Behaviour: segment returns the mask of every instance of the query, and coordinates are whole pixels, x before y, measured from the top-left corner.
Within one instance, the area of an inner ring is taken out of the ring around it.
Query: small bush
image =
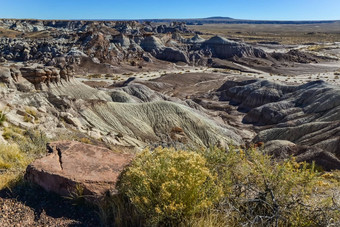
[[[88,76],[89,79],[96,78],[102,78],[102,75],[100,74],[92,74]]]
[[[85,205],[86,203],[86,196],[84,194],[84,187],[80,184],[76,184],[74,189],[73,191],[69,191],[69,196],[65,196],[65,198],[70,200],[72,201],[72,205]]]
[[[83,137],[79,139],[79,143],[80,142],[88,144],[93,144],[91,140],[90,139],[86,137]]]
[[[307,47],[308,52],[309,51],[313,51],[318,52],[326,48],[324,45],[315,45]]]
[[[24,136],[25,139],[20,141],[16,141],[22,151],[34,155],[40,155],[45,153],[46,151],[46,145],[49,141],[49,140],[46,135],[46,134],[41,131],[29,129],[23,132]]]
[[[119,187],[120,191],[126,195],[139,213],[146,219],[148,225],[167,224],[173,224],[178,223],[186,217],[188,217],[212,206],[222,195],[221,187],[216,183],[216,179],[206,166],[206,160],[197,153],[185,151],[176,151],[173,149],[158,148],[153,151],[145,150],[135,159],[131,165],[123,175]]]
[[[6,120],[6,115],[2,112],[4,111],[0,111],[0,126],[3,126],[3,122],[7,121]]]
[[[33,121],[33,117],[31,115],[27,114],[26,113],[23,117],[23,120],[26,122],[32,122]]]
[[[158,148],[154,151],[144,150],[131,164],[122,175],[118,187],[120,194],[106,197],[100,206],[101,218],[105,224],[117,226],[256,226],[340,226],[340,171],[326,172],[315,167],[313,163],[298,163],[292,158],[279,162],[270,156],[263,153],[260,148],[252,148],[245,150],[229,145],[229,151],[215,147],[207,149],[195,149],[191,151],[177,151],[173,149]]]
[[[38,117],[37,115],[38,115],[36,111],[34,109],[27,107],[25,108],[25,112],[35,118],[39,118]]]
[[[25,111],[26,112],[23,118],[25,122],[33,122],[38,123],[39,119],[39,117],[37,111],[29,107],[27,107],[26,106]]]
[[[267,226],[328,226],[330,222],[339,223],[340,215],[340,204],[334,197],[331,188],[337,188],[339,184],[339,179],[332,178],[332,181],[326,181],[322,174],[315,170],[314,164],[301,163],[297,163],[293,158],[282,162],[277,162],[267,155],[256,149],[243,150],[231,149],[227,152],[217,148],[211,148],[200,152],[206,159],[212,172],[218,173],[218,179],[223,185],[225,197],[221,200],[218,212],[224,212],[229,226],[237,225],[248,226],[252,225]]]
[[[4,131],[2,135],[4,139],[8,140],[15,141],[22,139],[23,130],[22,130],[19,128],[15,126],[12,126],[4,128]]]
[[[43,132],[31,129],[25,130],[23,130],[15,126],[10,125],[12,126],[5,128],[2,137],[11,143],[15,143],[19,146],[20,150],[26,153],[35,154],[40,154],[45,152],[46,150],[46,145],[49,141],[45,134]]]

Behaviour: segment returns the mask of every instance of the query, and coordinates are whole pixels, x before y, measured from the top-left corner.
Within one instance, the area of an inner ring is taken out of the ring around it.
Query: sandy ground
[[[331,84],[338,85],[340,84],[340,60],[321,63],[300,64],[296,63],[293,67],[281,68],[280,73],[274,74],[239,65],[241,67],[255,73],[247,73],[234,70],[228,70],[196,66],[185,66],[173,64],[169,66],[169,64],[164,65],[165,70],[154,70],[130,73],[113,74],[108,77],[104,75],[100,78],[91,78],[81,75],[76,76],[77,79],[84,82],[89,81],[103,85],[97,87],[105,87],[105,84],[111,85],[112,84],[123,81],[131,77],[135,77],[142,80],[150,80],[155,79],[167,74],[203,73],[221,73],[244,76],[251,78],[266,79],[270,81],[291,84],[301,84],[317,80],[323,80]],[[292,49],[296,49],[307,52],[336,59],[340,59],[340,42],[336,42],[332,43],[319,43],[300,45],[263,44],[258,44],[254,46],[261,48],[270,53],[275,52],[285,53]],[[320,48],[320,50],[312,51],[311,48]]]
[[[254,78],[266,79],[270,81],[277,82],[281,82],[291,84],[303,84],[312,81],[319,80],[323,80],[331,84],[338,85],[340,84],[340,60],[335,62],[321,63],[316,64],[312,63],[306,65],[306,68],[310,67],[312,69],[316,68],[320,69],[315,72],[303,73],[296,75],[282,75],[272,74],[264,72],[257,70],[258,74],[251,74],[239,73],[244,76],[248,76]]]
[[[265,79],[270,81],[291,84],[303,84],[312,81],[319,80],[323,80],[331,84],[336,85],[340,85],[340,61],[332,61],[334,62],[321,63],[317,63],[303,64],[302,68],[296,67],[294,70],[294,67],[286,70],[287,74],[273,74],[269,73],[243,66],[242,67],[254,72],[255,73],[247,73],[234,70],[217,69],[213,68],[203,67],[194,67],[190,66],[182,67],[178,69],[169,70],[163,70],[144,72],[140,72],[127,75],[125,74],[116,74],[111,77],[105,78],[86,78],[80,75],[76,76],[79,81],[86,82],[90,81],[95,83],[102,84],[101,88],[102,87],[126,80],[131,77],[135,77],[141,80],[150,80],[155,79],[167,74],[176,74],[197,73],[218,74],[222,73],[235,76],[249,77],[251,79],[257,78],[258,79]],[[289,72],[295,71],[294,74]],[[301,71],[301,73],[297,72]]]
[[[78,75],[77,74],[76,79],[83,82],[87,81],[104,82],[111,84],[114,83],[124,81],[131,77],[135,77],[141,80],[149,80],[158,78],[166,74],[173,74],[196,73],[200,73],[204,72],[211,73],[217,69],[205,67],[196,66],[198,67],[188,66],[178,66],[174,68],[176,69],[169,69],[153,71],[143,72],[130,73],[114,74],[109,77],[105,77],[104,75],[100,78],[91,78],[85,77],[82,75]]]

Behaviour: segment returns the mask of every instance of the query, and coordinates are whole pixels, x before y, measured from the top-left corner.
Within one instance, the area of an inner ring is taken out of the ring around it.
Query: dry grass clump
[[[4,112],[2,111],[0,111],[0,126],[3,126],[3,124],[6,120],[6,116]]]
[[[46,144],[48,140],[45,135],[45,134],[39,131],[29,130],[23,130],[17,127],[11,125],[11,126],[4,128],[3,137],[7,140],[9,144],[0,144],[0,190],[5,187],[9,187],[19,181],[23,175],[27,165],[31,162],[36,158],[41,156],[46,150]]]
[[[32,160],[33,159],[20,150],[18,145],[14,144],[0,144],[0,189],[10,186],[12,182],[17,180],[20,176],[22,171]]]
[[[19,148],[16,144],[4,145],[6,144],[0,144],[0,169],[3,170],[8,170],[8,169],[20,167],[25,166],[27,158],[26,159],[26,155],[21,152]]]
[[[90,74],[92,75],[88,75],[89,80],[90,79],[95,78],[95,79],[102,78],[102,75],[100,74]]]
[[[18,127],[14,126],[10,125],[12,126],[6,127],[3,129],[3,133],[2,135],[5,140],[18,141],[22,138],[23,134],[23,130]]]
[[[28,107],[25,108],[25,113],[23,117],[23,120],[26,122],[30,122],[34,123],[32,122],[38,123],[39,121],[39,117],[37,111],[35,109]]]
[[[37,111],[29,107],[26,107],[25,110],[26,113],[34,117],[34,118],[38,118],[38,114]]]
[[[324,45],[313,45],[306,48],[308,49],[306,50],[311,51],[318,52],[326,48]]]

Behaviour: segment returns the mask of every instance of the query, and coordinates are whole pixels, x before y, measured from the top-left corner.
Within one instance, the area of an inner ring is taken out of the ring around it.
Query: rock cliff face
[[[63,82],[60,80],[62,79],[66,81],[70,81],[70,78],[72,74],[71,70],[64,69],[60,70],[58,68],[52,67],[24,67],[20,69],[21,73],[21,75],[31,83],[34,85],[37,90],[42,90],[42,84],[46,84],[49,87],[51,83],[56,84],[56,86],[59,82]]]

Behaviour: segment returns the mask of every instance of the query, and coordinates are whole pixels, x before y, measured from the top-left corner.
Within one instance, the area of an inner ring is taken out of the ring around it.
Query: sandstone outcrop
[[[72,68],[68,67],[61,70],[55,67],[44,67],[40,66],[38,67],[26,67],[20,68],[20,72],[17,72],[34,85],[37,90],[42,90],[42,84],[46,84],[49,87],[53,82],[53,84],[57,84],[62,81],[60,80],[62,79],[65,81],[70,81],[72,74],[73,73]]]
[[[77,188],[82,188],[84,195],[91,199],[101,197],[108,191],[115,194],[115,185],[121,172],[130,162],[133,158],[133,155],[127,154],[116,153],[105,148],[73,141],[61,141],[52,143],[47,146],[49,152],[47,156],[36,160],[27,167],[25,178],[31,182],[38,184],[46,190],[54,192],[64,196],[70,196],[71,193],[76,193]]]

